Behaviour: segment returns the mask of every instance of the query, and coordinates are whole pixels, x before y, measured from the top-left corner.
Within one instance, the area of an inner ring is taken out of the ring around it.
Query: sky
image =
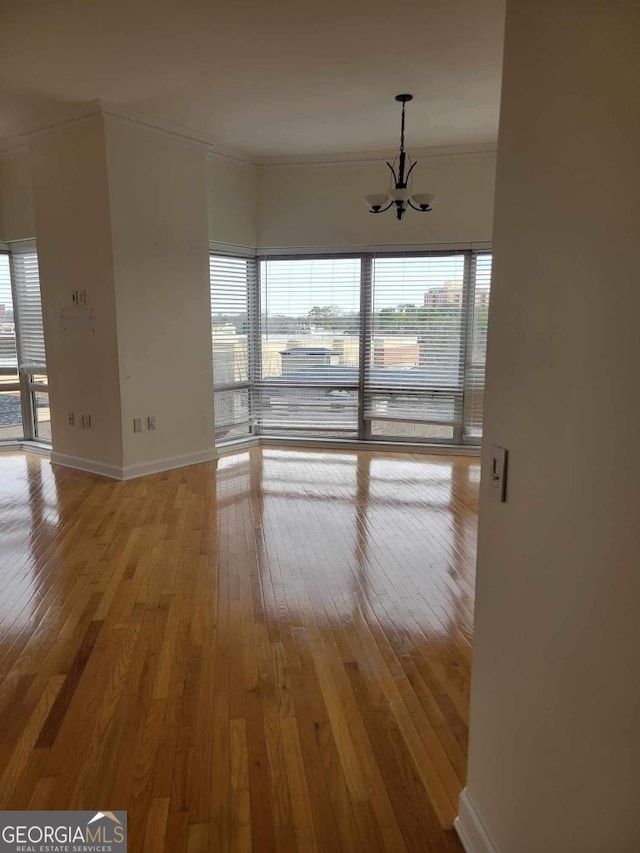
[[[7,310],[12,310],[12,302],[9,272],[9,259],[7,254],[0,254],[0,305],[4,304]]]
[[[317,259],[273,260],[261,262],[262,298],[262,310],[270,314],[280,314],[303,317],[314,306],[335,306],[347,314],[359,311],[360,275],[360,258],[322,258]],[[374,311],[410,302],[422,307],[425,291],[452,281],[463,282],[464,256],[459,254],[447,256],[378,258],[374,262]]]
[[[262,310],[272,314],[283,314],[293,316],[304,316],[315,306],[335,306],[345,313],[359,312],[360,274],[360,258],[318,258],[313,259],[275,260],[261,263],[262,291]],[[429,289],[452,281],[463,282],[464,255],[455,255],[427,257],[395,257],[379,258],[374,261],[374,311],[404,303],[423,304],[424,294]],[[8,255],[0,253],[0,303],[8,308],[12,306]],[[490,255],[479,258],[479,282],[489,281]],[[238,266],[238,281],[244,281],[244,259],[234,259]],[[238,298],[233,300],[240,311],[245,298],[238,292]]]

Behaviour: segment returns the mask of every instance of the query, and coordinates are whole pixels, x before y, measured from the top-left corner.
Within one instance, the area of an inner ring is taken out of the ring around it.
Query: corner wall
[[[88,459],[107,473],[117,471],[122,466],[122,438],[120,422],[120,391],[118,377],[118,350],[107,176],[105,166],[105,141],[102,115],[95,115],[87,120],[57,128],[37,137],[30,146],[30,164],[33,180],[33,193],[51,410],[52,443],[57,454],[71,458]],[[65,313],[73,312],[71,298],[73,290],[84,290],[96,321],[90,322],[82,311],[65,319]],[[79,428],[80,413],[91,413],[91,430]],[[77,422],[75,426],[68,425],[68,412],[74,412]]]
[[[0,242],[7,242],[35,238],[31,169],[29,158],[29,148],[25,145],[0,152]]]
[[[209,240],[214,242],[252,248],[256,248],[258,236],[258,166],[210,154],[207,158],[207,196]]]
[[[121,479],[215,458],[205,159],[204,149],[110,115],[97,114],[38,134],[30,146],[52,423],[53,461]],[[134,431],[134,417],[142,420],[142,431]],[[81,414],[90,414],[90,427],[83,426]],[[148,417],[155,417],[155,429],[148,429]],[[84,299],[74,304],[76,290]]]
[[[203,454],[213,449],[213,385],[208,256],[205,154],[202,147],[180,142],[118,118],[105,116],[107,163],[117,321],[124,471],[160,460]],[[143,417],[143,433],[133,433],[133,418]],[[147,430],[147,416],[156,417],[156,431]]]
[[[640,224],[640,63],[640,8],[637,3],[509,0],[497,176],[493,274],[485,412],[485,449],[495,442],[510,451],[506,504],[481,499],[468,778],[460,825],[472,853],[633,853],[640,850],[637,792],[640,788],[640,679],[637,674],[640,643],[640,572],[638,403]]]

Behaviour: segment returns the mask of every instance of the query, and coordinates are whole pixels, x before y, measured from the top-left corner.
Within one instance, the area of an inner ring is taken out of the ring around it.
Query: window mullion
[[[360,312],[359,325],[360,340],[359,363],[358,425],[358,436],[360,440],[367,440],[369,431],[369,424],[365,417],[366,378],[371,349],[371,321],[370,317],[372,300],[372,272],[373,266],[372,255],[366,254],[361,257]]]
[[[256,259],[252,259],[248,264],[249,279],[248,284],[248,342],[249,392],[249,408],[250,430],[253,435],[260,435],[260,425],[259,386],[262,373],[262,330],[261,301],[261,279],[260,262]]]
[[[462,400],[459,415],[454,431],[454,439],[457,444],[462,444],[466,428],[468,412],[468,396],[467,392],[468,382],[469,356],[471,349],[471,344],[473,316],[473,283],[475,279],[475,253],[467,250],[464,254],[464,267],[461,311],[462,309],[461,325],[460,354],[460,374],[462,390]]]
[[[21,400],[23,423],[24,437],[27,441],[36,439],[35,430],[34,393],[31,387],[30,376],[22,372],[20,376]]]

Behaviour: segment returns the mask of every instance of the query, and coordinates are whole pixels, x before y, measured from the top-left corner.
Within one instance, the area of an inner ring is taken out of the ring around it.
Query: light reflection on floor
[[[287,606],[302,620],[313,616],[320,625],[359,614],[382,627],[429,638],[446,637],[453,631],[471,637],[476,537],[475,505],[479,475],[479,459],[394,454],[302,451],[266,449],[221,458],[219,463],[218,494],[221,519],[253,494],[254,524],[262,531],[263,571],[269,574],[269,585],[277,576],[286,587]],[[283,605],[271,601],[272,613],[276,618]]]
[[[40,555],[53,538],[60,520],[58,506],[56,481],[48,458],[19,452],[2,452],[0,456],[0,567],[0,624],[2,631],[14,634],[30,624],[39,599],[40,580],[38,575]]]

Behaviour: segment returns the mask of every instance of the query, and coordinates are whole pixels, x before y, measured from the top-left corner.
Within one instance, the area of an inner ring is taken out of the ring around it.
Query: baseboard
[[[8,439],[4,439],[0,444],[0,450],[10,452],[23,449],[23,442],[20,440]]]
[[[417,453],[432,455],[449,455],[476,457],[480,455],[480,448],[472,446],[402,443],[330,439],[314,439],[302,437],[274,438],[260,436],[243,439],[203,451],[166,458],[124,467],[114,466],[64,454],[51,452],[51,463],[119,480],[128,480],[174,469],[216,460],[220,456],[243,450],[255,445],[277,447],[289,447],[293,449],[359,450]]]
[[[260,444],[260,439],[257,437],[247,437],[242,439],[233,440],[217,446],[218,455],[221,457],[249,449]]]
[[[353,439],[298,437],[275,437],[261,436],[253,440],[262,446],[273,447],[290,447],[304,450],[305,448],[349,451],[356,450],[377,451],[399,453],[403,452],[415,454],[477,457],[481,456],[481,449],[476,446],[383,441],[374,440],[364,441]]]
[[[173,457],[168,457],[146,463],[142,463],[125,467],[116,466],[54,452],[51,453],[51,463],[121,481],[126,481],[140,477],[210,461],[217,460],[218,456],[216,449],[207,450]]]
[[[35,453],[44,456],[51,457],[51,444],[32,440],[18,439],[13,440],[0,440],[0,451],[9,451],[20,450]]]
[[[95,474],[113,479],[122,480],[122,468],[120,467],[59,453],[52,451],[51,456],[51,463],[62,466],[89,473]]]
[[[454,827],[466,852],[467,853],[498,853],[498,850],[489,835],[466,788],[462,792],[459,799],[459,813],[454,822]]]
[[[143,476],[189,466],[206,462],[215,461],[218,459],[218,451],[214,448],[173,457],[169,457],[144,463],[128,466],[122,469],[122,475],[120,479],[127,480],[134,479]]]

